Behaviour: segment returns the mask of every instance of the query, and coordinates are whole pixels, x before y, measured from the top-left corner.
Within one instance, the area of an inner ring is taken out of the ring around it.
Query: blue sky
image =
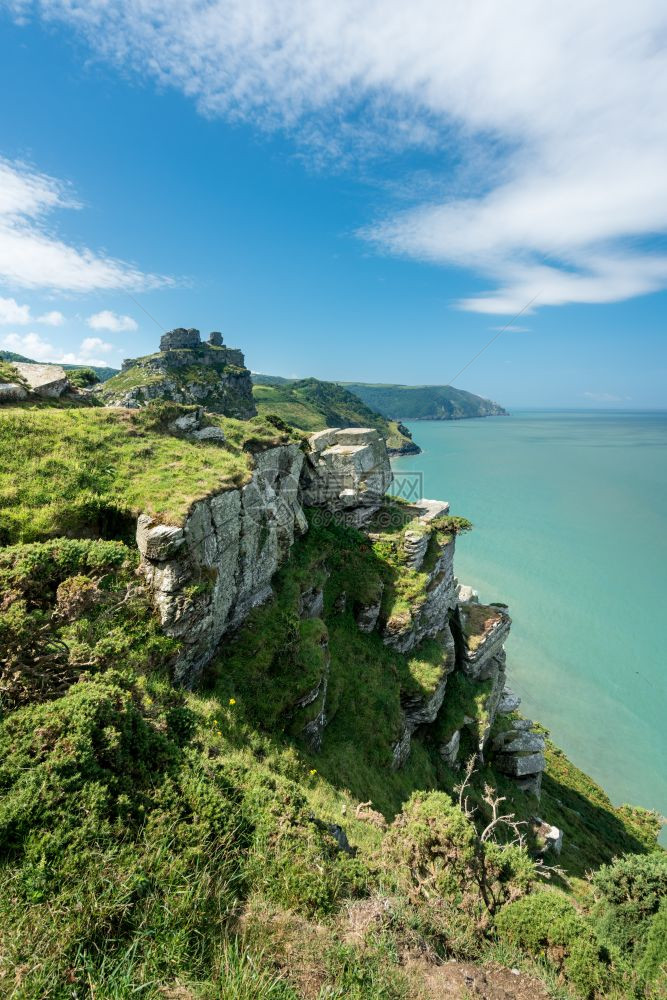
[[[508,405],[667,407],[667,248],[666,25],[658,4],[564,6],[482,3],[474,20],[459,3],[398,2],[290,5],[272,0],[145,1],[141,9],[131,3],[0,2],[0,333],[0,345],[45,360],[78,360],[112,364],[155,348],[160,331],[139,306],[166,328],[182,325],[222,330],[228,343],[242,347],[252,370],[331,379],[446,384],[505,323],[510,326],[455,383]]]

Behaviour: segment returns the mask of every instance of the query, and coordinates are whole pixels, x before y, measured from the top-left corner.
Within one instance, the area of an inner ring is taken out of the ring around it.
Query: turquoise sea
[[[467,516],[475,525],[472,533],[457,539],[457,577],[476,588],[482,600],[508,603],[514,626],[507,646],[509,684],[523,699],[521,711],[545,724],[570,758],[603,786],[615,803],[629,802],[667,812],[667,412],[525,411],[506,418],[471,419],[453,422],[425,421],[407,423],[424,453],[393,460],[395,473],[422,473],[424,496],[450,500],[452,512]]]

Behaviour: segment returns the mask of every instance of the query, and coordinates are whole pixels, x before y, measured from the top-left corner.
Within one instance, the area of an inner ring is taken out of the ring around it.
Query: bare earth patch
[[[451,998],[470,1000],[548,1000],[549,996],[543,984],[538,980],[526,974],[513,972],[509,969],[493,965],[477,965],[455,961],[449,962],[442,965],[434,965],[423,959],[412,959],[406,965],[406,969],[420,985],[425,997],[431,1000],[447,1000]]]

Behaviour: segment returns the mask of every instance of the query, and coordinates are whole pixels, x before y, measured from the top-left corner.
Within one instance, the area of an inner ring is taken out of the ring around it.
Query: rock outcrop
[[[383,636],[384,643],[402,653],[408,653],[426,638],[436,636],[448,622],[450,613],[456,607],[457,595],[454,567],[455,538],[453,534],[440,543],[435,540],[427,529],[430,522],[448,512],[450,506],[446,503],[424,500],[412,508],[415,514],[415,527],[404,532],[403,552],[404,566],[416,572],[426,572],[422,597],[408,608],[392,613],[384,625]],[[424,570],[424,561],[429,545],[434,546],[430,565]]]
[[[402,732],[393,749],[393,769],[400,767],[409,755],[412,735],[419,727],[432,724],[436,719],[445,699],[447,680],[456,667],[455,643],[446,619],[437,637],[442,649],[439,673],[436,681],[430,692],[406,691],[401,694]]]
[[[287,557],[295,536],[306,530],[307,524],[300,502],[298,486],[304,456],[298,445],[290,444],[271,448],[255,456],[255,468],[250,482],[241,488],[219,493],[195,503],[183,525],[178,527],[156,523],[143,514],[138,520],[137,541],[142,557],[142,570],[165,632],[170,636],[181,640],[183,648],[175,667],[175,680],[189,687],[195,685],[223,635],[243,621],[251,609],[271,596],[271,578]]]
[[[107,405],[137,408],[151,401],[165,399],[184,404],[198,404],[210,411],[246,420],[256,414],[250,372],[245,366],[244,355],[240,350],[223,346],[221,334],[216,331],[210,335],[208,343],[202,343],[199,330],[178,328],[162,335],[159,353],[143,357],[124,361],[121,372],[97,388],[96,393]]]
[[[58,398],[71,388],[66,372],[61,366],[57,365],[16,362],[14,366],[22,377],[30,391],[41,398]]]
[[[348,523],[359,526],[367,522],[380,507],[393,477],[385,442],[377,430],[370,428],[345,428],[320,431],[310,436],[302,483],[304,505],[324,509],[345,518]]]

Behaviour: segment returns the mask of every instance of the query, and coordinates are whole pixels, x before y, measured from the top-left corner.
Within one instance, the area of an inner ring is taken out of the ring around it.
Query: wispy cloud
[[[139,328],[137,322],[131,317],[127,315],[120,315],[109,310],[104,310],[88,317],[86,321],[88,326],[94,330],[114,332],[122,332],[135,331]]]
[[[503,326],[493,326],[488,329],[494,331],[516,333],[528,333],[532,330],[528,327],[512,324],[508,324]]]
[[[58,238],[46,225],[46,217],[56,209],[80,207],[67,185],[20,163],[0,159],[0,283],[15,287],[56,289],[68,292],[86,292],[98,289],[122,289],[155,287],[170,282],[165,278],[144,273],[133,265],[85,247],[75,247]]]
[[[428,200],[369,224],[360,234],[387,252],[468,269],[488,280],[488,292],[460,300],[459,308],[490,314],[513,314],[539,290],[538,306],[571,303],[609,303],[667,287],[667,254],[646,249],[654,235],[667,232],[667,137],[664,109],[667,104],[667,8],[657,0],[594,0],[553,4],[550,0],[479,0],[473,6],[453,0],[338,0],[206,0],[117,0],[113,5],[100,0],[14,0],[12,7],[24,18],[34,10],[83,34],[102,57],[184,92],[205,115],[248,120],[265,128],[286,127],[317,160],[344,161],[357,150],[385,156],[408,147],[428,148],[432,163],[440,154],[442,183],[430,186]],[[111,283],[132,280],[124,265],[94,259],[85,265]],[[48,183],[37,197],[55,203],[62,195]]]

